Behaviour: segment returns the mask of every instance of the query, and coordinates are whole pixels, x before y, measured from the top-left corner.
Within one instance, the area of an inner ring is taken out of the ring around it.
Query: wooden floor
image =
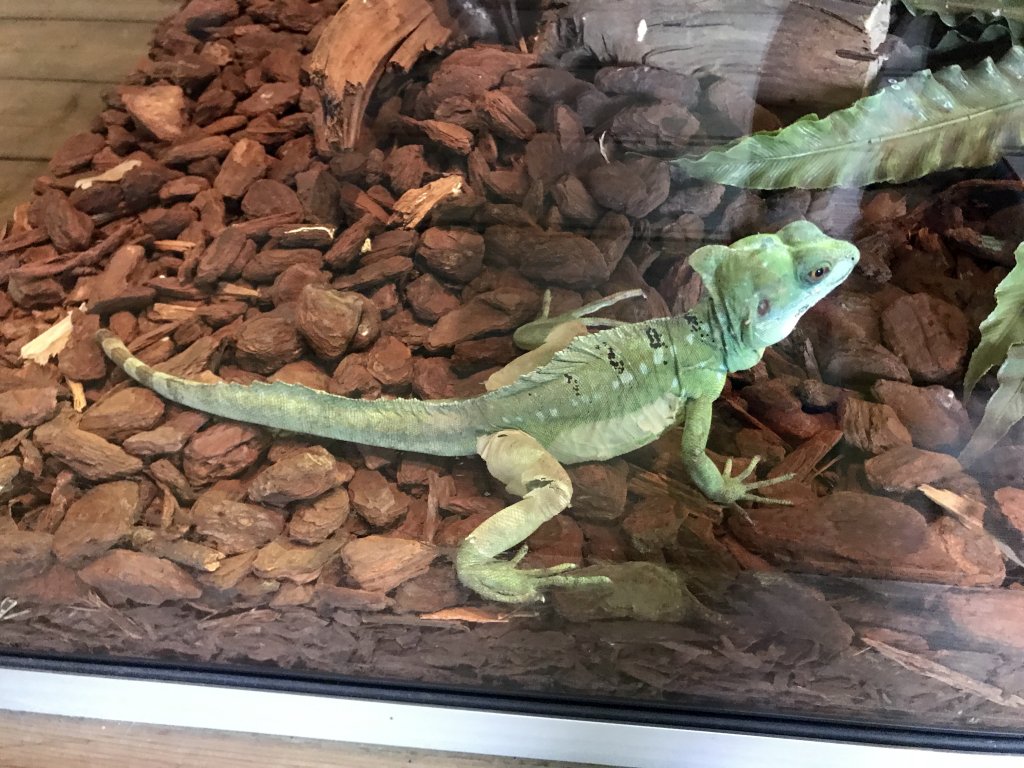
[[[544,761],[492,758],[461,754],[386,748],[321,741],[152,726],[0,711],[0,764],[5,768],[168,768],[199,766],[207,768],[393,768],[400,766],[419,768],[553,768],[556,764]]]
[[[0,222],[7,217],[14,206],[28,198],[34,177],[47,173],[46,162],[67,136],[89,129],[90,122],[101,110],[100,94],[123,79],[146,54],[155,22],[173,13],[181,4],[176,0],[0,0]]]
[[[180,0],[0,0],[0,226],[16,205],[29,199],[34,177],[47,173],[47,162],[66,137],[88,129],[93,118],[102,110],[100,95],[128,75],[146,55],[155,23],[178,9]],[[307,768],[389,768],[393,766],[420,766],[427,768],[553,767],[553,763],[428,752],[209,731],[187,730],[16,713],[0,709],[0,765],[4,768],[51,768],[73,766],[170,768],[180,766]]]

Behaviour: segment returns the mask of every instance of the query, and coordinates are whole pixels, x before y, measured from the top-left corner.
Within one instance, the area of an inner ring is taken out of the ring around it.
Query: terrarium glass
[[[666,711],[802,717],[814,721],[1011,733],[1019,729],[1024,690],[1024,400],[1024,189],[1013,157],[1023,141],[1024,73],[1018,10],[985,6],[775,0],[545,0],[517,5],[415,0],[193,0],[158,25],[148,60],[97,103],[91,129],[64,140],[30,195],[8,210],[0,251],[0,612],[0,647],[9,656],[160,661],[191,669],[267,671],[319,679],[662,706]]]

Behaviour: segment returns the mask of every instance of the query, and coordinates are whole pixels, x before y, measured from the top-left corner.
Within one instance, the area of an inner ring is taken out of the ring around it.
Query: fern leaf
[[[1015,343],[1024,343],[1024,242],[1015,251],[1016,264],[995,289],[996,306],[980,325],[981,341],[972,354],[964,379],[964,400],[968,398],[977,382],[987,371],[1004,360],[1011,345]]]
[[[925,12],[938,15],[947,26],[954,26],[965,18],[972,16],[981,19],[1005,18],[1012,21],[1024,21],[1024,2],[1016,0],[904,0],[904,4],[913,13]]]
[[[995,446],[1017,422],[1024,418],[1024,343],[1010,345],[1005,361],[1000,368],[997,375],[999,386],[988,402],[981,422],[958,458],[964,466],[969,466]]]
[[[884,181],[901,182],[953,167],[983,167],[997,161],[1004,147],[1024,144],[1024,47],[1014,47],[997,63],[989,58],[967,72],[955,65],[933,73],[925,70],[821,119],[811,114],[780,130],[755,134],[709,152],[697,159],[681,158],[675,161],[690,175],[735,186],[764,189],[858,186]]]

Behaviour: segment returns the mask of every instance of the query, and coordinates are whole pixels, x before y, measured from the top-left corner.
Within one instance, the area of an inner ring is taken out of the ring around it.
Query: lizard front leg
[[[755,457],[745,469],[735,476],[731,476],[732,458],[728,459],[724,471],[720,471],[707,455],[706,447],[711,425],[714,398],[705,396],[688,401],[685,407],[681,449],[682,460],[692,480],[709,499],[724,504],[731,504],[740,501],[747,501],[786,505],[792,503],[783,499],[766,498],[752,491],[788,480],[794,475],[786,475],[761,481],[747,481],[757,467],[760,457]]]
[[[521,543],[543,523],[556,515],[569,505],[572,493],[571,480],[561,465],[536,439],[519,430],[503,430],[478,439],[477,449],[492,476],[504,483],[510,493],[521,496],[521,500],[490,517],[470,533],[459,547],[455,563],[458,576],[463,584],[487,599],[511,603],[543,601],[543,589],[556,586],[576,586],[608,583],[607,577],[585,577],[565,574],[576,566],[570,563],[539,569],[520,569],[516,567],[527,552],[524,546],[509,560],[495,559],[499,554]]]

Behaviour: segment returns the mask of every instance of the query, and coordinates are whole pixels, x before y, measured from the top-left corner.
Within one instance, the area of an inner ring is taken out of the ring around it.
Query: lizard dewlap
[[[721,503],[766,500],[756,491],[787,478],[752,480],[756,460],[737,476],[731,476],[731,461],[721,473],[705,453],[714,402],[722,390],[728,373],[748,369],[760,360],[766,347],[787,337],[803,314],[849,275],[860,257],[853,244],[827,236],[811,222],[797,221],[774,234],[755,234],[727,246],[706,246],[693,253],[689,262],[702,279],[705,293],[691,312],[631,324],[585,317],[588,313],[636,294],[620,294],[560,317],[543,316],[516,332],[516,343],[534,349],[494,380],[492,392],[464,400],[358,400],[290,384],[199,383],[159,372],[132,356],[120,340],[105,330],[97,335],[105,353],[131,377],[174,402],[229,419],[328,438],[437,455],[482,455],[491,474],[522,499],[489,518],[464,539],[455,562],[461,582],[486,598],[512,603],[539,600],[547,587],[584,585],[604,581],[604,577],[573,576],[570,565],[528,570],[515,567],[525,551],[506,561],[496,556],[520,544],[543,523],[570,505],[573,490],[563,464],[612,458],[652,442],[673,425],[682,423],[682,460],[693,482],[708,498]],[[591,325],[613,326],[588,334]]]

